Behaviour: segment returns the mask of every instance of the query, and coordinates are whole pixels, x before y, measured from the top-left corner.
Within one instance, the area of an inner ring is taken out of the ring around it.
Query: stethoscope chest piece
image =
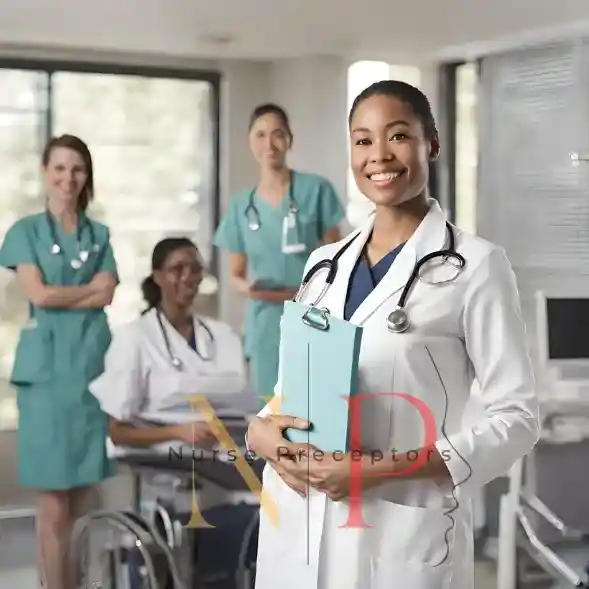
[[[183,369],[183,365],[182,361],[178,358],[176,357],[172,357],[171,361],[172,365],[176,370],[180,371]]]
[[[78,222],[76,231],[77,251],[77,258],[70,260],[70,266],[75,270],[80,270],[89,259],[90,255],[90,250],[81,249],[81,240],[82,226],[84,223],[88,225],[92,244],[91,249],[92,252],[98,253],[101,247],[96,243],[93,229],[91,224],[87,220]],[[62,248],[59,244],[54,221],[49,212],[50,211],[46,211],[46,217],[52,239],[51,252],[52,255],[61,255],[63,252]]]
[[[410,321],[408,315],[405,310],[401,308],[397,308],[388,315],[386,323],[389,330],[394,333],[403,333],[408,330],[410,325]]]

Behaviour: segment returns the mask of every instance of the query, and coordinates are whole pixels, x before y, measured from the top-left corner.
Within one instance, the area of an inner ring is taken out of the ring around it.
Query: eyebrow
[[[408,122],[404,120],[396,120],[389,123],[384,127],[387,128],[391,128],[400,125],[409,126]],[[365,132],[367,133],[371,131],[367,128],[362,128],[356,128],[352,129],[352,133],[361,132]]]

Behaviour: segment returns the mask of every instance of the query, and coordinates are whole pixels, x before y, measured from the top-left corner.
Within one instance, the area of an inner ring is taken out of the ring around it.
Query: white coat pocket
[[[414,589],[444,589],[449,586],[453,562],[454,521],[441,510],[410,506],[379,500],[377,509],[379,520],[377,525],[379,530],[377,548],[373,558],[372,567],[373,582],[370,589],[389,589],[394,578],[399,582],[399,586]]]

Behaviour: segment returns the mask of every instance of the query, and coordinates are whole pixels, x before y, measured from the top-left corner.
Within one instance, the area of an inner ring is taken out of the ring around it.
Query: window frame
[[[438,94],[440,98],[441,114],[438,122],[441,146],[441,151],[438,167],[437,187],[440,202],[447,211],[449,221],[454,223],[456,219],[456,147],[457,95],[456,81],[458,68],[467,61],[458,61],[440,64],[438,71]]]
[[[87,73],[111,75],[118,75],[208,82],[211,86],[210,120],[213,131],[212,158],[212,208],[213,216],[211,220],[214,228],[219,225],[221,214],[221,120],[221,91],[222,75],[219,71],[194,68],[182,68],[136,65],[107,62],[98,62],[67,60],[50,60],[22,58],[0,58],[0,69],[15,69],[35,71],[47,74],[47,87],[46,92],[47,104],[44,130],[46,135],[40,143],[44,144],[53,134],[52,122],[53,116],[52,85],[52,75],[59,72]],[[211,274],[217,278],[219,277],[219,256],[216,248],[212,248],[210,270]]]
[[[438,168],[437,189],[441,199],[441,203],[446,208],[450,222],[455,223],[457,211],[456,195],[457,175],[457,144],[458,98],[457,75],[459,68],[465,65],[472,64],[476,66],[478,79],[480,80],[482,59],[477,58],[470,60],[464,59],[440,64],[438,71],[438,90],[440,98],[441,114],[438,121],[442,150]]]

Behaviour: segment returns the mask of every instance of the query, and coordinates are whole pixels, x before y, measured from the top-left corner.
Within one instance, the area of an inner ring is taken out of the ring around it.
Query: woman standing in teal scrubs
[[[111,303],[118,280],[116,267],[107,227],[87,217],[85,211],[93,196],[93,173],[91,156],[86,144],[76,137],[65,135],[49,141],[42,156],[43,172],[47,193],[46,211],[19,219],[8,231],[0,250],[0,265],[15,271],[29,302],[29,320],[22,329],[10,382],[18,387],[19,426],[18,431],[18,484],[38,490],[37,519],[39,575],[44,589],[74,589],[77,574],[67,566],[67,548],[73,523],[87,507],[93,488],[112,473],[106,450],[108,418],[88,389],[88,384],[102,372],[104,356],[111,339],[104,307]]]
[[[292,298],[300,283],[309,253],[320,244],[337,241],[340,237],[338,226],[346,214],[331,183],[319,175],[290,170],[286,160],[293,138],[287,114],[275,104],[265,104],[256,108],[251,116],[249,138],[250,148],[260,167],[258,186],[247,188],[232,198],[228,210],[215,235],[214,244],[230,253],[230,283],[234,290],[249,298],[244,329],[246,355],[249,361],[252,386],[256,394],[262,398],[272,396],[277,379],[280,324],[284,301]]]

